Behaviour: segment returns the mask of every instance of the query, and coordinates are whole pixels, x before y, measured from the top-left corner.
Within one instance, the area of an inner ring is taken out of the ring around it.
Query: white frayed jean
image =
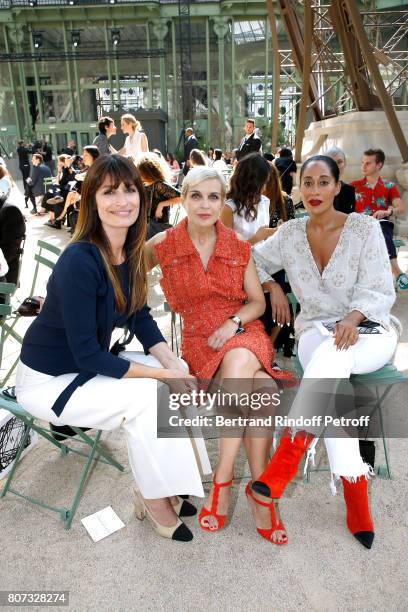
[[[125,378],[119,379],[98,375],[76,390],[67,403],[61,415],[57,417],[51,408],[60,394],[75,377],[75,373],[53,377],[36,371],[20,362],[17,370],[16,383],[16,392],[18,401],[25,410],[34,416],[58,425],[71,425],[81,427],[90,427],[105,430],[112,430],[122,426],[125,432],[128,449],[129,460],[137,486],[143,496],[148,499],[155,499],[180,494],[204,496],[200,473],[191,441],[188,437],[169,439],[157,437],[157,380],[145,378]],[[163,367],[153,356],[135,352],[126,352],[120,356],[129,360],[153,367]]]
[[[289,414],[291,418],[304,414],[304,403],[301,399],[307,396],[308,379],[331,379],[327,384],[334,387],[327,392],[335,393],[339,379],[348,379],[351,374],[361,374],[373,372],[381,368],[391,360],[396,349],[398,339],[396,332],[392,330],[384,335],[360,335],[357,343],[346,350],[338,351],[335,346],[333,337],[324,335],[316,326],[303,332],[299,339],[298,350],[298,356],[304,371],[304,375],[294,402]],[[361,457],[359,447],[359,440],[354,437],[340,437],[338,438],[324,438],[326,446],[332,477],[332,488],[333,492],[335,482],[341,475],[351,480],[363,475],[368,477],[371,467],[364,463]],[[318,437],[313,440],[308,452],[308,459],[313,458]],[[310,433],[317,435],[322,432],[310,429]]]

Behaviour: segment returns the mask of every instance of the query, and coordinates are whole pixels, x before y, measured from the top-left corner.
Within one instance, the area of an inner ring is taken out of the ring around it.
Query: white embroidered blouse
[[[253,248],[253,254],[257,270],[261,283],[271,280],[271,275],[284,268],[291,287],[300,305],[301,310],[295,321],[296,336],[312,326],[314,321],[338,321],[354,310],[360,311],[367,319],[377,322],[388,330],[391,323],[399,333],[402,328],[398,320],[390,316],[390,310],[395,300],[395,294],[391,269],[385,242],[379,222],[374,218],[352,212],[347,218],[337,244],[327,265],[321,274],[318,268],[311,251],[306,232],[307,217],[291,220],[283,224],[274,235]]]

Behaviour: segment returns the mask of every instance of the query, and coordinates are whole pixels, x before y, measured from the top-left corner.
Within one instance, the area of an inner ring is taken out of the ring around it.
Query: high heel
[[[354,482],[349,482],[346,478],[342,477],[344,496],[347,509],[347,526],[350,531],[359,542],[368,549],[371,549],[374,538],[374,527],[372,519],[370,515],[367,487],[367,480],[365,476],[361,476]]]
[[[220,489],[224,487],[229,487],[232,485],[233,479],[227,482],[223,483],[217,483],[214,477],[213,484],[213,493],[212,498],[211,509],[209,510],[204,506],[202,507],[199,515],[198,520],[200,526],[204,531],[211,532],[220,530],[224,527],[227,515],[221,515],[216,512],[217,508]],[[214,517],[217,521],[217,525],[212,527],[208,526],[202,524],[202,520],[208,517]]]
[[[252,490],[257,493],[273,499],[279,499],[282,495],[288,483],[296,476],[299,464],[308,447],[313,439],[313,435],[307,433],[303,431],[295,435],[293,441],[289,432],[285,432],[280,442],[267,467],[258,480],[252,483]]]
[[[245,491],[247,498],[252,500],[256,504],[269,508],[270,512],[271,528],[267,529],[264,529],[256,527],[258,533],[265,539],[271,543],[280,546],[288,543],[288,538],[286,533],[281,535],[281,541],[275,540],[273,539],[273,535],[278,531],[285,531],[285,528],[279,514],[279,510],[275,505],[273,500],[267,503],[260,501],[254,497],[251,487],[251,483],[247,483]]]
[[[181,496],[177,496],[178,501],[176,505],[172,505],[174,512],[180,517],[189,517],[197,515],[197,508],[187,500],[181,498]]]
[[[183,522],[179,518],[174,526],[164,526],[157,522],[157,521],[152,515],[139,491],[134,490],[135,497],[134,501],[135,505],[136,516],[139,520],[143,520],[147,516],[150,520],[155,531],[162,537],[178,541],[187,542],[193,540],[193,534]]]

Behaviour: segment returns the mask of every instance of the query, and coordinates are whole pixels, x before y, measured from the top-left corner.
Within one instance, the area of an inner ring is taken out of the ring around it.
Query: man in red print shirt
[[[350,182],[355,188],[355,212],[371,215],[380,221],[387,247],[393,273],[396,278],[397,286],[401,291],[408,291],[408,275],[402,272],[397,261],[397,255],[393,240],[394,223],[390,219],[404,212],[404,206],[397,186],[390,181],[381,179],[380,172],[385,162],[385,153],[380,149],[370,149],[364,152],[361,164],[361,168],[364,178]]]

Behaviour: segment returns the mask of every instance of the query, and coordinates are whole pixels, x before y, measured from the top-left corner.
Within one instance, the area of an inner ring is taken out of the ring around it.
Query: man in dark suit
[[[44,179],[52,176],[50,168],[44,164],[42,155],[36,152],[32,157],[32,168],[30,176],[27,181],[31,188],[32,193],[35,199],[35,205],[31,211],[32,215],[37,213],[37,206],[41,206],[42,199],[45,194],[45,190]]]
[[[6,282],[17,284],[19,263],[21,253],[21,243],[25,235],[26,228],[24,218],[22,213],[18,206],[8,199],[3,204],[0,199],[0,247],[8,264],[9,270],[5,277]]]
[[[183,173],[185,176],[188,172],[189,168],[187,163],[190,155],[191,151],[199,146],[197,138],[195,137],[193,128],[189,127],[185,131],[184,155],[183,162],[184,160]]]
[[[238,148],[236,151],[236,158],[238,161],[244,157],[248,154],[254,152],[261,152],[262,141],[255,133],[255,123],[253,119],[247,119],[244,130],[245,130],[245,137],[242,139]]]

